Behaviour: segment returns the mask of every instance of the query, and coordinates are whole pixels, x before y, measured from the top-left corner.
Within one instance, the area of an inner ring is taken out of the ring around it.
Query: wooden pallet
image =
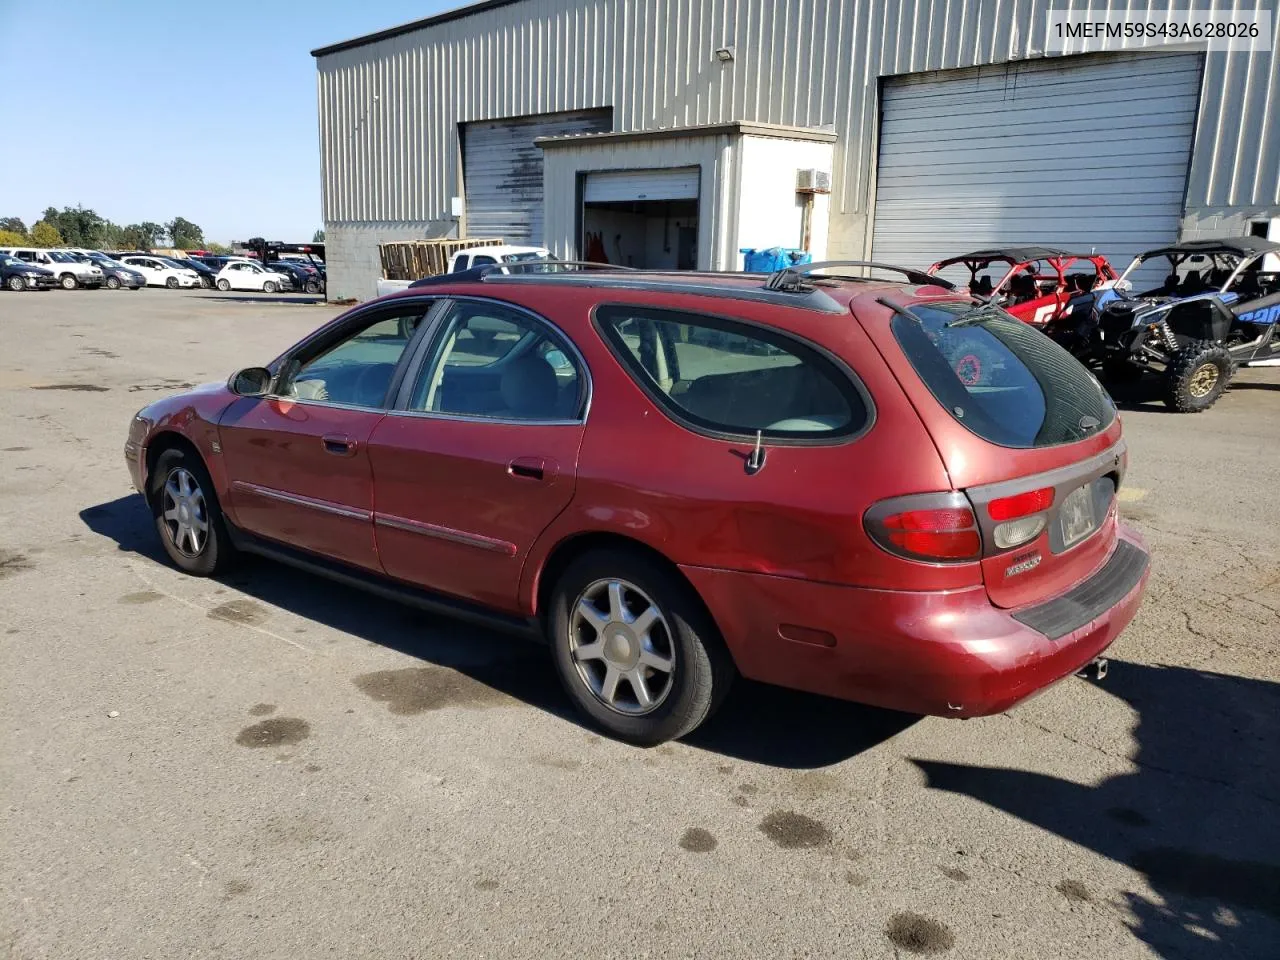
[[[504,243],[503,238],[468,238],[462,239],[418,240],[390,242],[379,245],[383,278],[393,280],[415,280],[444,273],[451,258],[458,251],[480,246],[500,245]]]

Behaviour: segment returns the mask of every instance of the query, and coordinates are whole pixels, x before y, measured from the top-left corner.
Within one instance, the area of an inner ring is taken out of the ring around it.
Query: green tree
[[[27,228],[24,222],[18,217],[6,217],[0,219],[0,231],[5,231],[25,236],[27,233]]]
[[[319,229],[314,232],[312,242],[315,243],[325,243],[325,229]]]
[[[28,241],[28,237],[24,229],[22,233],[6,229],[0,229],[0,246],[9,247],[18,247],[27,245]]]
[[[56,227],[45,221],[41,220],[33,225],[30,232],[31,245],[45,248],[63,246],[64,242],[63,238]]]
[[[159,245],[165,234],[164,226],[151,222],[144,222],[139,224],[132,224],[122,228],[121,235],[122,246],[128,249],[144,250],[148,251]]]
[[[177,217],[165,225],[173,246],[184,250],[201,249],[204,245],[203,230],[196,224],[181,217]]]
[[[78,205],[74,207],[65,207],[60,211],[53,207],[47,208],[42,219],[58,230],[67,246],[90,248],[98,248],[104,244],[107,221],[91,209]]]
[[[230,246],[212,241],[207,241],[205,247],[210,253],[221,256],[231,255],[232,251]]]

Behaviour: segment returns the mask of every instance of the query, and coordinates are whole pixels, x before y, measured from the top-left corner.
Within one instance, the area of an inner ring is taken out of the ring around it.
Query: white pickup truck
[[[541,247],[506,245],[495,245],[470,248],[459,251],[450,259],[446,273],[456,273],[480,266],[546,259],[551,256],[550,251]],[[379,279],[377,283],[377,294],[380,296],[408,288],[415,281]]]

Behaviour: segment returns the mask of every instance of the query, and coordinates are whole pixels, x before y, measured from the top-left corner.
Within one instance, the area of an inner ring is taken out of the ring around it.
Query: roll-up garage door
[[[1097,249],[1121,270],[1135,253],[1177,240],[1201,84],[1202,60],[1200,53],[1144,53],[1047,59],[887,79],[883,87],[873,244],[874,259],[916,267],[976,249],[1009,244],[1044,244],[1085,252]]]
[[[584,185],[583,200],[588,203],[691,199],[697,199],[699,195],[699,167],[682,168],[600,171],[587,174]]]
[[[543,152],[533,145],[536,138],[608,131],[612,129],[612,111],[605,109],[530,116],[468,123],[463,126],[463,169],[468,235],[478,237],[500,237],[509,243],[541,245],[543,239]]]

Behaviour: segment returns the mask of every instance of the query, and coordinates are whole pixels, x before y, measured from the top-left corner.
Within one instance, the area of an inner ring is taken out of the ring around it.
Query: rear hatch
[[[888,314],[876,332],[876,339],[937,446],[953,486],[968,496],[982,535],[982,572],[990,600],[1001,608],[1042,602],[1062,593],[1100,568],[1113,550],[1117,535],[1115,497],[1127,462],[1115,406],[1096,379],[1075,358],[1044,335],[998,309],[963,301],[934,299],[905,304],[912,315]]]

